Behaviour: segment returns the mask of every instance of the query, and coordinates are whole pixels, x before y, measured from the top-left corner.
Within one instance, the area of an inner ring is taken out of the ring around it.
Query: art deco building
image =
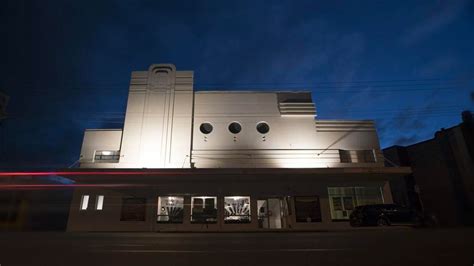
[[[348,226],[347,217],[357,205],[392,202],[388,180],[410,173],[409,168],[386,167],[373,121],[320,120],[316,118],[316,108],[310,92],[258,91],[193,91],[193,71],[176,71],[174,64],[151,65],[148,70],[132,72],[126,115],[123,129],[90,129],[85,131],[80,157],[80,168],[68,176],[78,184],[71,204],[68,225],[69,231],[170,231],[285,230],[306,230]]]

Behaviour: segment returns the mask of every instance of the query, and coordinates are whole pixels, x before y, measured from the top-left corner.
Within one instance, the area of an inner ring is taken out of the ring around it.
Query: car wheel
[[[389,226],[389,221],[388,223],[387,219],[383,218],[379,218],[377,221],[377,225],[380,226]]]

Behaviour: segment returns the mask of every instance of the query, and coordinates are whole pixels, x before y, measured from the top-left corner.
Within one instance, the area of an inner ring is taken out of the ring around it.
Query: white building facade
[[[68,229],[72,231],[190,231],[263,230],[303,230],[347,226],[348,217],[355,206],[372,203],[391,203],[391,198],[388,180],[410,172],[405,168],[386,168],[374,124],[370,121],[324,120],[316,119],[316,107],[309,92],[193,91],[193,71],[177,71],[173,64],[151,65],[148,71],[132,72],[125,120],[123,129],[96,129],[86,130],[80,156],[80,167],[87,173],[74,176],[77,183],[98,184],[95,188],[77,188],[71,205]]]

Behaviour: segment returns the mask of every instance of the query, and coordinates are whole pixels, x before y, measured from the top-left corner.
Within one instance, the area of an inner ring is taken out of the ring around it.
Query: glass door
[[[267,200],[257,200],[257,204],[258,220],[258,224],[259,228],[269,228],[268,219],[267,215],[268,207]]]
[[[277,229],[286,228],[286,222],[287,210],[288,210],[287,206],[286,201],[280,198],[268,198],[257,201],[258,213],[258,222],[259,228],[268,229]]]

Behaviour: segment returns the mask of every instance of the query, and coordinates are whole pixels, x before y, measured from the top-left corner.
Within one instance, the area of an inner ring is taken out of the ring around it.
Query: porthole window
[[[240,124],[237,122],[232,122],[228,127],[229,131],[234,134],[238,134],[241,130],[242,129]]]
[[[269,125],[268,124],[264,122],[261,122],[257,124],[256,128],[259,133],[264,134],[268,133],[270,129]]]
[[[200,126],[200,131],[204,134],[208,134],[212,132],[213,128],[213,126],[209,123],[202,123]]]

